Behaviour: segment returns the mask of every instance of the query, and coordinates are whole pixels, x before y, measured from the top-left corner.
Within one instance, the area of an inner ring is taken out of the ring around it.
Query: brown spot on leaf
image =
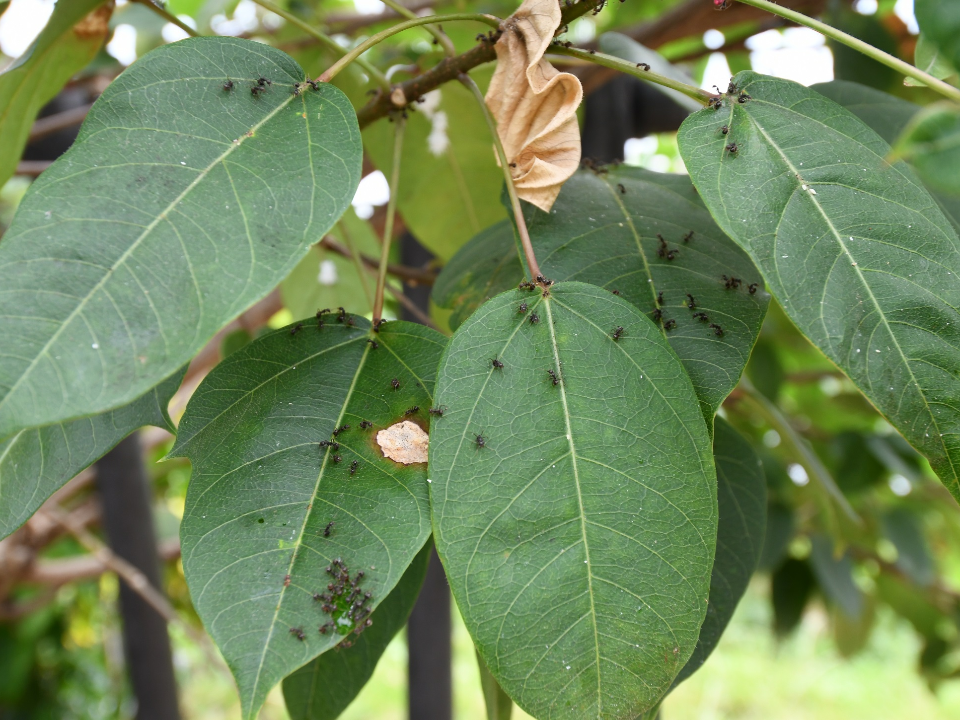
[[[418,424],[405,420],[378,432],[376,437],[377,443],[385,457],[402,464],[425,463],[428,458],[428,450],[429,436]]]
[[[73,29],[74,34],[81,40],[97,38],[105,39],[109,31],[109,22],[113,9],[114,4],[111,0],[90,13],[76,24]]]

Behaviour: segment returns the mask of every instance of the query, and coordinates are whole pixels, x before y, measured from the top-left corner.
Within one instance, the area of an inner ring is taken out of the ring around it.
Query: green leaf
[[[516,286],[525,276],[517,251],[513,227],[509,220],[503,220],[478,234],[463,246],[444,267],[436,279],[431,296],[434,303],[443,308],[452,310],[449,320],[450,328],[455,330],[481,305],[492,297]]]
[[[896,566],[918,585],[925,586],[932,584],[936,578],[936,568],[924,535],[921,518],[914,512],[904,507],[893,507],[881,516],[881,524],[884,535],[895,547],[897,551]]]
[[[484,661],[501,686],[521,708],[539,718],[636,717],[658,701],[693,652],[706,609],[717,528],[715,471],[708,432],[689,379],[660,331],[632,305],[595,286],[568,281],[551,287],[547,296],[515,289],[486,303],[454,334],[438,372],[437,401],[447,409],[434,425],[430,464],[434,535],[457,605]],[[624,329],[618,342],[611,336],[617,326]],[[517,312],[521,301],[528,304],[527,313]]]
[[[175,431],[166,410],[169,401],[178,388],[186,367],[130,404],[111,412],[44,427],[22,430],[0,444],[0,540],[17,529],[57,490],[82,470],[96,461],[133,431],[145,425],[153,425]]]
[[[939,103],[924,109],[915,116],[893,148],[894,156],[908,160],[926,184],[937,190],[954,195],[960,195],[960,114],[960,110],[952,103]]]
[[[760,281],[759,273],[747,256],[718,229],[687,178],[623,166],[598,172],[580,171],[566,182],[550,214],[532,210],[527,213],[527,223],[542,272],[551,279],[587,282],[616,292],[653,318],[658,308],[665,323],[676,322],[676,327],[665,334],[694,383],[705,416],[710,418],[740,378],[762,323],[769,297],[759,285],[750,293],[747,286]],[[506,232],[493,228],[464,249],[464,256],[451,262],[453,276],[440,285],[446,307],[461,299],[470,307],[487,295],[509,286],[509,273],[516,272],[514,284],[524,277],[518,266],[505,256]],[[674,259],[661,258],[658,234],[662,235]],[[724,275],[742,280],[740,288],[725,288]],[[483,244],[493,239],[487,263],[482,262]],[[696,308],[690,309],[687,294],[694,296]],[[693,317],[697,312],[706,314],[708,321]],[[720,336],[711,324],[721,325]],[[656,304],[662,292],[663,306]]]
[[[914,0],[914,13],[922,34],[937,46],[949,62],[955,67],[960,67],[960,5],[955,2],[946,2],[942,0]]]
[[[860,618],[864,605],[863,593],[853,580],[853,562],[848,552],[837,558],[831,539],[823,535],[815,535],[811,537],[812,545],[810,557],[810,563],[820,586],[826,596],[851,619],[856,620]]]
[[[876,620],[876,601],[872,595],[864,595],[864,606],[858,618],[852,619],[836,606],[831,608],[830,616],[833,633],[834,641],[841,656],[848,659],[854,656],[866,647]]]
[[[356,697],[372,675],[383,653],[392,639],[404,626],[418,596],[427,570],[432,544],[428,542],[415,557],[398,583],[371,617],[373,624],[355,640],[352,647],[322,654],[284,679],[282,685],[286,707],[291,720],[335,720]]]
[[[722,110],[699,111],[684,122],[679,134],[681,151],[694,181],[721,227],[751,254],[787,314],[812,342],[843,370],[894,426],[926,456],[945,485],[960,499],[960,311],[960,239],[934,201],[903,162],[891,165],[885,160],[890,146],[849,112],[814,91],[791,82],[747,72],[736,76],[735,82],[754,99],[742,103],[727,97]],[[722,124],[730,126],[729,137],[718,133]],[[737,142],[737,153],[724,149],[730,141]]]
[[[918,37],[915,52],[915,67],[939,79],[946,79],[957,75],[957,70],[941,54],[935,43],[929,40],[922,32]],[[911,77],[904,77],[904,84],[910,86],[924,86],[927,84]]]
[[[373,334],[366,320],[349,315],[354,325],[336,323],[334,315],[325,315],[322,331],[313,322],[296,332],[297,324],[262,337],[229,356],[215,368],[196,391],[183,418],[173,454],[189,456],[193,469],[181,530],[184,571],[197,611],[237,679],[245,719],[254,717],[270,689],[293,670],[337,644],[354,626],[335,610],[336,632],[319,633],[317,629],[332,618],[312,596],[332,581],[323,568],[341,557],[352,573],[365,572],[360,588],[373,594],[366,607],[374,610],[393,588],[430,534],[426,465],[421,462],[404,465],[384,457],[375,439],[379,432],[403,420],[425,427],[437,365],[446,340],[435,331],[407,322],[391,322]],[[332,430],[343,425],[351,426],[334,437],[339,447],[318,447],[318,443],[332,441]],[[300,642],[290,629],[302,628],[306,638]]]
[[[642,45],[626,35],[614,32],[608,32],[600,36],[599,45],[601,51],[632,63],[645,63],[650,66],[650,70],[682,83],[695,84],[694,80],[685,72],[668,61],[656,51]],[[690,112],[698,110],[702,105],[698,102],[678,91],[659,86],[658,90],[682,108]]]
[[[767,509],[765,535],[762,545],[762,551],[758,563],[758,570],[772,570],[778,566],[785,557],[791,540],[795,532],[796,520],[793,508],[780,502],[771,502]]]
[[[716,556],[712,572],[708,608],[695,651],[676,679],[675,685],[680,683],[701,667],[716,647],[749,583],[759,561],[764,539],[767,501],[766,482],[760,460],[749,443],[723,419],[718,417],[715,421],[714,454],[717,471],[719,519]]]
[[[0,74],[0,137],[4,138],[0,146],[0,187],[13,175],[27,141],[31,127],[40,109],[59,92],[66,82],[90,62],[101,48],[109,30],[110,8],[104,8],[85,21],[85,17],[104,4],[104,0],[59,0],[47,24],[25,53]],[[0,13],[6,8],[0,6]]]
[[[478,651],[476,655],[484,698],[487,720],[510,720],[512,715],[513,701],[501,688],[485,663]]]
[[[507,213],[499,201],[503,175],[495,160],[492,136],[472,93],[458,83],[452,82],[425,95],[425,102],[416,106],[407,121],[402,152],[398,199],[398,208],[408,228],[422,245],[443,260],[447,260],[476,233],[504,218]],[[374,163],[387,177],[391,176],[394,140],[392,124],[379,122],[364,129],[364,146]],[[470,73],[483,88],[489,81],[489,71],[478,70]]]
[[[774,571],[771,583],[771,599],[773,607],[773,626],[776,636],[782,638],[789,634],[799,625],[805,608],[816,588],[816,581],[810,567],[806,561],[789,558]]]
[[[17,351],[0,354],[0,439],[21,429],[115,408],[136,398],[189,360],[219,328],[273,288],[338,218],[351,201],[360,176],[361,150],[356,118],[343,93],[328,85],[293,96],[293,83],[304,80],[304,72],[283,53],[257,42],[221,37],[190,39],[161,47],[134,64],[107,88],[87,117],[76,144],[31,186],[0,246],[0,336],[13,340]],[[260,96],[250,94],[260,74],[273,81]],[[235,83],[232,91],[222,88],[228,77]]]

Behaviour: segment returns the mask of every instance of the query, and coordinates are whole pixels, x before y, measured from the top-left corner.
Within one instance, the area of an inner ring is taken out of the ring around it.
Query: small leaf
[[[67,81],[86,66],[101,48],[108,34],[112,4],[101,0],[65,0],[56,4],[50,18],[38,37],[23,54],[0,74],[0,137],[4,138],[0,146],[0,187],[14,174],[18,162],[26,145],[32,124],[41,108],[58,93]],[[0,4],[0,14],[6,8]]]
[[[908,160],[923,180],[934,189],[954,195],[960,195],[960,110],[952,103],[939,103],[923,109],[911,122],[893,148],[893,156]]]
[[[773,609],[773,623],[775,634],[780,638],[786,637],[799,625],[805,608],[817,586],[815,577],[806,561],[789,558],[773,572],[771,584],[771,598]]]
[[[895,547],[897,551],[896,566],[918,585],[925,586],[932,584],[936,578],[936,568],[923,532],[922,521],[918,514],[905,507],[893,507],[880,517],[884,535]]]
[[[924,33],[918,35],[915,51],[915,67],[939,79],[951,78],[957,75],[957,71],[945,57],[940,52],[935,43],[931,42]],[[926,86],[926,83],[907,76],[904,80],[904,84],[910,86]]]
[[[376,441],[381,432],[399,422],[426,426],[436,368],[446,340],[434,331],[412,323],[392,322],[371,333],[367,320],[347,315],[353,326],[327,314],[321,330],[312,320],[297,331],[299,323],[262,337],[230,355],[210,373],[194,394],[182,421],[174,454],[188,456],[194,466],[181,527],[184,571],[198,613],[226,659],[239,685],[244,718],[254,717],[271,687],[293,670],[337,644],[363,620],[343,616],[339,600],[329,613],[322,608],[332,600],[312,597],[336,582],[325,569],[340,557],[355,580],[362,570],[361,590],[372,595],[363,607],[373,611],[394,587],[430,534],[425,464],[405,465],[386,459]]]
[[[19,527],[57,490],[73,477],[97,460],[133,431],[145,425],[152,425],[175,431],[166,410],[169,401],[178,388],[186,367],[176,374],[128,405],[110,412],[54,425],[23,430],[0,443],[0,540]]]
[[[780,502],[771,502],[767,509],[765,535],[762,545],[762,551],[758,563],[758,569],[770,571],[777,567],[785,557],[790,543],[794,535],[796,523],[795,513],[793,508]]]
[[[944,2],[944,0],[914,0],[914,12],[922,35],[935,44],[948,61],[955,67],[960,67],[960,6],[955,2]]]
[[[694,650],[705,613],[717,532],[715,472],[708,432],[689,379],[660,331],[632,305],[595,286],[567,281],[551,287],[547,295],[517,289],[497,296],[480,308],[453,336],[438,373],[437,400],[447,410],[434,426],[430,465],[433,523],[437,547],[463,619],[492,675],[519,706],[538,718],[635,717],[657,703]],[[526,315],[516,312],[521,301],[529,303]]]
[[[790,319],[844,372],[902,434],[927,457],[945,485],[960,500],[960,305],[960,239],[933,199],[904,164],[887,164],[888,145],[853,115],[816,92],[793,83],[745,71],[733,80],[750,98],[727,97],[724,109],[700,111],[686,119],[679,133],[681,151],[692,178],[721,227],[752,255]],[[718,126],[729,125],[730,137],[720,136]],[[736,142],[736,153],[727,147]]]
[[[476,655],[484,698],[487,720],[510,720],[512,714],[513,702],[500,686],[487,667],[478,651]]]
[[[373,624],[355,640],[352,647],[322,654],[284,679],[282,684],[285,703],[291,720],[335,720],[356,697],[371,677],[383,653],[392,639],[404,626],[421,589],[433,546],[428,542],[415,557],[398,583],[371,617]]]
[[[356,118],[343,93],[328,84],[293,95],[293,85],[304,80],[304,71],[281,52],[256,41],[206,36],[163,46],[138,61],[109,86],[88,115],[76,144],[31,186],[0,246],[0,335],[16,343],[17,352],[0,355],[0,439],[21,429],[115,408],[138,397],[189,360],[219,328],[273,288],[348,207],[360,178],[361,150]]]
[[[760,460],[748,442],[724,420],[718,417],[715,421],[714,454],[717,471],[719,517],[716,558],[713,566],[707,612],[694,653],[676,679],[674,685],[680,683],[700,668],[714,650],[746,590],[759,561],[765,533],[767,499],[766,484]]]
[[[853,564],[849,553],[836,557],[832,541],[824,535],[815,535],[811,537],[812,543],[810,562],[819,584],[827,598],[837,605],[850,619],[856,620],[860,618],[864,605],[863,593],[853,580]]]
[[[837,605],[831,608],[830,616],[833,633],[834,641],[841,656],[848,659],[854,656],[866,647],[876,620],[876,601],[872,595],[864,595],[864,608],[857,619],[851,619]]]

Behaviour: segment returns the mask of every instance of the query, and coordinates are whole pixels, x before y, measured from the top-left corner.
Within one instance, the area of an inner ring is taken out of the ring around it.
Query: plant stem
[[[503,173],[521,242],[532,279],[536,279],[541,273],[533,248],[523,214],[521,204],[514,185],[508,161],[500,138],[495,120],[491,115],[479,88],[469,75],[462,72],[458,77],[459,81],[473,93],[481,109],[493,137],[495,147]]]
[[[369,49],[395,34],[414,27],[442,22],[463,21],[470,21],[479,22],[499,29],[501,20],[491,15],[470,13],[460,13],[441,16],[431,16],[403,22],[391,27],[372,36],[350,51],[327,70],[317,80],[321,82],[329,82],[345,67]]]
[[[432,25],[427,25],[426,30],[434,37],[436,42],[440,44],[448,58],[456,55],[456,50],[451,40],[443,33],[441,29],[433,27]],[[395,0],[381,0],[385,5],[396,12],[401,16],[410,19],[417,19],[419,16]]]
[[[778,5],[768,0],[736,0],[744,4],[761,9],[817,31],[838,42],[848,46],[881,63],[907,76],[918,80],[942,95],[956,101],[960,101],[960,90],[902,60],[882,51],[871,45],[818,20]]]
[[[648,70],[644,70],[636,64],[619,58],[601,53],[594,53],[576,48],[568,48],[561,45],[552,45],[547,52],[554,54],[566,55],[578,58],[631,75],[645,81],[675,90],[706,106],[715,94]]]
[[[350,233],[342,219],[336,224],[348,250],[362,284],[365,298],[372,309],[373,304],[373,295],[371,292],[363,263],[359,253],[354,244]]]
[[[318,30],[283,8],[268,0],[253,0],[256,4],[273,13],[278,15],[319,41],[329,49],[341,57],[347,54],[347,50],[326,34]],[[357,64],[373,79],[382,87],[388,90],[391,86],[389,80],[375,67],[361,58]]]
[[[771,427],[776,430],[808,473],[811,479],[830,495],[850,519],[859,525],[864,523],[853,509],[819,458],[800,436],[775,404],[774,404],[755,388],[745,375],[741,378],[740,385],[744,398],[748,400]]]
[[[384,300],[384,295],[389,258],[389,252],[391,248],[398,193],[405,120],[402,116],[398,115],[396,119],[393,161],[389,186],[390,192],[381,250],[380,262],[378,272],[375,299],[372,314],[373,323],[375,328],[381,318]]]
[[[133,0],[133,1],[145,6],[162,18],[175,25],[192,37],[200,37],[199,33],[178,18],[150,0]]]

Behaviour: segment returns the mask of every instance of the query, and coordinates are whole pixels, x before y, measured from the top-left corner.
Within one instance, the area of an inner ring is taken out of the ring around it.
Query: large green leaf
[[[960,239],[935,202],[904,163],[888,164],[889,145],[853,115],[814,91],[791,82],[745,72],[733,79],[753,99],[726,97],[723,109],[697,112],[685,121],[679,133],[681,151],[696,186],[722,228],[750,253],[791,320],[844,371],[901,433],[928,458],[945,485],[960,499],[960,311]],[[719,134],[719,125],[729,125],[729,136]],[[731,141],[737,143],[737,153],[725,148]]]
[[[403,628],[418,596],[426,573],[433,544],[428,542],[419,552],[395,587],[372,615],[373,624],[357,638],[352,647],[323,654],[284,679],[282,684],[285,703],[291,720],[334,720],[347,708],[371,677],[382,654],[397,632]]]
[[[46,26],[24,54],[0,74],[0,137],[4,138],[0,146],[0,187],[12,176],[26,144],[32,124],[41,108],[60,91],[66,82],[89,63],[101,48],[109,30],[110,9],[105,7],[85,20],[97,7],[104,4],[105,0],[59,0]]]
[[[7,345],[0,357],[0,438],[22,429],[115,408],[138,397],[189,360],[219,328],[275,286],[349,205],[360,177],[361,150],[356,118],[343,93],[327,84],[294,96],[293,84],[304,79],[303,71],[282,52],[250,40],[207,37],[187,40],[159,48],[130,67],[101,95],[83,126],[76,145],[32,184],[0,246],[0,333]],[[272,81],[260,95],[250,93],[261,74]],[[228,77],[235,83],[232,90],[223,89]]]
[[[718,417],[715,421],[714,455],[717,471],[719,517],[716,556],[712,572],[708,608],[695,651],[677,678],[675,684],[680,683],[700,668],[714,650],[745,592],[759,561],[764,541],[767,503],[766,481],[760,459],[746,440],[724,420]]]
[[[914,5],[915,15],[920,28],[925,37],[935,43],[951,64],[955,67],[960,68],[960,4],[949,0],[915,0]]]
[[[0,443],[0,538],[5,537],[22,525],[53,493],[79,472],[93,463],[133,431],[145,425],[153,425],[174,431],[173,426],[167,414],[167,404],[178,388],[186,368],[176,374],[128,405],[107,413],[48,426],[23,430]]]
[[[623,166],[598,172],[580,171],[566,182],[550,214],[530,209],[526,218],[542,273],[551,279],[587,282],[614,291],[652,317],[661,312],[663,324],[676,326],[664,332],[692,380],[706,417],[712,417],[722,401],[737,384],[760,329],[769,298],[760,284],[748,287],[762,279],[747,255],[718,229],[687,178]],[[469,243],[441,276],[438,304],[457,307],[461,318],[494,292],[509,284],[509,275],[515,273],[514,284],[523,278],[520,266],[506,257],[507,230],[496,226]],[[728,288],[724,277],[741,279],[740,287]],[[658,235],[663,237],[668,249],[662,254]],[[695,298],[695,307],[691,309],[688,294]],[[703,312],[708,320],[694,316]],[[490,248],[484,261],[484,247]]]
[[[688,376],[658,328],[630,304],[598,287],[567,281],[553,286],[546,297],[520,289],[503,293],[487,303],[455,332],[438,372],[437,401],[447,409],[434,425],[430,464],[432,514],[437,547],[462,616],[486,664],[503,689],[525,710],[538,718],[635,717],[657,703],[694,650],[705,613],[717,532],[715,471],[708,432]],[[618,341],[612,336],[617,327],[624,328]]]
[[[245,718],[254,718],[268,691],[288,673],[343,640],[337,633],[317,631],[330,617],[312,597],[332,581],[323,568],[341,557],[352,573],[365,572],[361,589],[373,594],[366,607],[373,610],[390,592],[430,535],[426,466],[421,462],[403,465],[384,457],[375,439],[380,431],[402,420],[425,426],[438,360],[447,341],[435,331],[407,322],[389,323],[373,334],[364,319],[347,315],[353,325],[337,322],[334,315],[325,315],[322,330],[313,321],[296,331],[297,325],[268,334],[228,356],[201,384],[187,408],[173,453],[190,457],[193,468],[181,530],[184,570],[196,609],[236,676]],[[334,438],[339,447],[317,447],[342,425],[350,426]],[[338,616],[337,631],[350,631],[353,624]],[[306,636],[301,643],[291,629],[301,628]]]

